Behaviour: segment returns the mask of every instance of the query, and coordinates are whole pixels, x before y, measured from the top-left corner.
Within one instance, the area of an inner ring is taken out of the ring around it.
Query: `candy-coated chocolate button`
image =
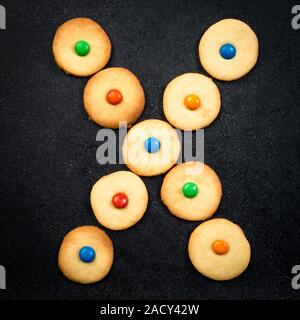
[[[113,105],[119,104],[122,100],[123,98],[122,94],[119,90],[115,89],[110,90],[107,94],[106,97],[107,102]]]
[[[148,153],[155,153],[159,151],[160,147],[160,140],[155,137],[149,137],[149,138],[145,140],[144,145],[145,148]]]
[[[74,47],[74,49],[77,55],[82,56],[82,57],[88,55],[90,51],[90,46],[88,42],[81,40],[77,42],[76,43]]]
[[[113,196],[112,201],[113,205],[117,208],[123,208],[127,206],[128,202],[128,198],[126,194],[124,193],[118,193]]]
[[[88,246],[85,246],[81,248],[79,252],[79,256],[81,261],[88,263],[92,262],[95,258],[96,254],[94,249],[93,248]]]
[[[236,49],[232,44],[228,43],[221,46],[220,50],[220,54],[224,59],[229,60],[235,57],[236,53]]]
[[[227,242],[223,240],[215,240],[212,245],[212,249],[216,254],[221,255],[226,254],[229,250],[229,246]]]
[[[191,95],[193,94],[186,96],[184,100],[184,103],[187,108],[191,110],[193,110],[197,109],[200,105],[200,98],[196,95]]]
[[[195,197],[198,193],[198,188],[196,184],[192,182],[188,182],[184,184],[182,188],[182,191],[185,197],[190,198],[191,198]]]

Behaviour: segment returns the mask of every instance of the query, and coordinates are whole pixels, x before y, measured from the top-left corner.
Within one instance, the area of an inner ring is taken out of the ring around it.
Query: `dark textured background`
[[[170,299],[269,299],[300,298],[300,292],[291,288],[291,267],[300,263],[299,168],[299,68],[300,32],[291,28],[291,9],[295,2],[281,1],[73,1],[60,0],[42,1],[23,1],[1,0],[7,11],[7,30],[0,30],[1,130],[1,162],[0,263],[7,268],[7,291],[0,290],[0,299],[100,299],[104,298],[125,299],[163,298]],[[198,62],[197,47],[201,35],[210,25],[223,18],[234,17],[249,23],[260,39],[260,55],[258,63],[249,75],[235,82],[227,83],[216,81],[222,93],[222,111],[217,121],[205,130],[205,161],[216,169],[223,184],[224,196],[216,217],[225,217],[241,225],[252,245],[252,259],[248,270],[240,277],[232,281],[220,283],[209,280],[198,274],[189,263],[186,248],[189,235],[198,224],[182,221],[170,215],[161,202],[159,194],[162,177],[144,178],[150,192],[150,204],[142,221],[127,231],[119,232],[107,231],[115,245],[115,262],[109,276],[102,282],[87,286],[71,283],[62,276],[56,262],[58,249],[63,236],[74,227],[86,224],[98,225],[89,205],[89,194],[92,184],[103,175],[126,167],[119,165],[98,165],[95,158],[98,142],[94,139],[99,127],[88,121],[82,102],[83,89],[87,79],[70,77],[58,69],[52,57],[51,44],[55,30],[63,22],[76,16],[86,16],[98,21],[105,29],[113,42],[113,53],[108,66],[122,66],[131,69],[140,79],[145,89],[147,104],[141,119],[156,118],[164,119],[161,105],[163,89],[172,78],[184,72],[204,72]]]

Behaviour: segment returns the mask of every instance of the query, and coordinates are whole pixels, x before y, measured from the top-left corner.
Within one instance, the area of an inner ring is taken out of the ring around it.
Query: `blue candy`
[[[144,145],[145,148],[148,153],[156,153],[160,148],[160,140],[155,137],[149,137],[149,138],[145,140]]]
[[[235,57],[236,53],[236,49],[232,44],[228,43],[225,43],[220,49],[220,54],[224,59],[229,60]]]
[[[81,248],[79,252],[79,256],[81,260],[82,261],[88,263],[92,262],[95,258],[96,254],[94,249],[93,248],[88,246],[85,246]]]

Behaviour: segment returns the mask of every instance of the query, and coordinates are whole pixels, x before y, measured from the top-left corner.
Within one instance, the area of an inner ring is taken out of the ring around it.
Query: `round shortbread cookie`
[[[57,30],[53,42],[53,47],[52,47],[55,60],[58,66],[66,72],[78,76],[86,77],[95,73],[102,69],[108,62],[111,54],[111,43],[109,38],[105,32],[98,23],[88,18],[75,18],[63,23]]]
[[[112,68],[104,69],[95,75],[88,81],[84,91],[84,103],[85,109],[92,121],[104,127],[111,128],[119,128],[119,122],[126,122],[129,127],[139,118],[144,109],[145,101],[144,91],[139,80],[132,72],[127,69],[119,67],[114,67]]]
[[[81,226],[70,231],[64,238],[61,244],[58,256],[58,263],[59,267],[65,276],[72,281],[84,284],[94,283],[101,280],[107,275],[111,268],[113,263],[114,255],[113,245],[112,242],[106,233],[100,229],[94,226]]]
[[[168,121],[175,127],[184,130],[194,130],[204,128],[214,121],[220,112],[221,102],[219,89],[211,79],[198,73],[187,73],[179,76],[172,80],[167,86],[164,92],[163,99],[163,107],[164,113]]]
[[[212,219],[201,224],[193,231],[190,237],[188,245],[188,251],[191,262],[198,272],[209,278],[220,281],[233,279],[241,274],[247,267],[250,261],[251,251],[250,245],[241,228],[235,224],[226,219]]]
[[[207,165],[200,162],[187,162],[178,165],[168,172],[163,181],[161,189],[161,198],[164,203],[172,214],[180,218],[191,221],[205,220],[213,215],[218,208],[222,195],[222,188],[220,180],[214,170]]]
[[[199,53],[200,61],[204,69],[212,76],[220,80],[229,81],[238,79],[245,75],[253,68],[257,61],[259,50],[259,45],[257,37],[253,30],[245,23],[236,19],[225,19],[216,23],[209,27],[200,40],[199,47]]]
[[[169,170],[176,162],[179,157],[181,149],[180,139],[175,129],[170,126],[167,122],[155,119],[149,119],[151,120],[146,120],[139,123],[130,129],[124,141],[122,150],[124,161],[130,170],[141,176],[153,176],[162,174]]]
[[[129,171],[117,171],[101,178],[95,183],[92,189],[90,197],[91,205],[94,213],[99,223],[108,228],[114,230],[121,230],[129,228],[138,222],[143,216],[147,208],[148,200],[148,193],[145,185],[140,177]]]

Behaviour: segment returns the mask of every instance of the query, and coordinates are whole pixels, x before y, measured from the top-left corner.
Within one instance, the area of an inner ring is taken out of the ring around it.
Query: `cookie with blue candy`
[[[107,234],[102,230],[94,226],[81,226],[70,231],[64,238],[59,249],[58,262],[59,267],[62,272],[69,280],[80,283],[85,284],[93,283],[102,280],[109,272],[112,266],[114,258],[114,254],[113,243]]]
[[[200,39],[199,46],[199,56],[201,64],[206,71],[212,76],[217,79],[225,81],[230,81],[238,79],[247,74],[255,65],[257,61],[259,52],[259,44],[258,39],[254,31],[245,22],[235,19],[224,19],[210,26]]]
[[[130,170],[138,175],[145,176],[156,176],[164,173],[174,166],[179,157],[181,149],[180,139],[175,129],[171,125],[164,121],[156,119],[150,119],[141,122],[132,127],[125,138],[122,149],[124,162]]]

